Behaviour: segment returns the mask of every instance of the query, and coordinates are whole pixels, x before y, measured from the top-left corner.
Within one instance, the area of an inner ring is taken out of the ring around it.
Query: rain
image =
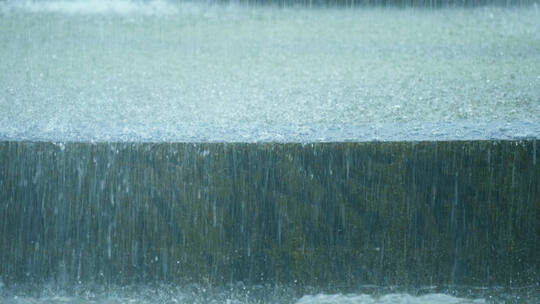
[[[540,138],[540,9],[536,1],[352,1],[328,0],[310,1],[34,0],[0,0],[0,302],[8,304],[37,303],[361,303],[538,303],[540,299],[540,173],[537,142]]]

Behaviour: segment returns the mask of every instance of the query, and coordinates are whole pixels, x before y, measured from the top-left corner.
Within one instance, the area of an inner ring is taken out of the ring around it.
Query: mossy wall
[[[217,284],[239,281],[250,283],[293,283],[318,286],[333,284],[344,286],[360,284],[400,285],[459,284],[512,286],[539,283],[540,272],[540,165],[535,141],[472,142],[270,144],[209,143],[205,144],[175,143],[53,143],[0,142],[0,276],[6,284],[21,282],[98,282],[124,284],[153,281],[210,283]]]

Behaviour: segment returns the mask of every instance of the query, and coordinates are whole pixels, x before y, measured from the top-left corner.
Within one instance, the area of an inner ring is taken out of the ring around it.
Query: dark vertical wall
[[[479,142],[275,144],[148,144],[68,143],[60,145],[48,143],[0,142],[0,275],[6,284],[32,281],[133,283],[150,281],[223,283],[240,280],[251,283],[272,282],[318,285],[393,284],[418,286],[428,284],[523,285],[539,282],[540,254],[540,171],[536,142]]]

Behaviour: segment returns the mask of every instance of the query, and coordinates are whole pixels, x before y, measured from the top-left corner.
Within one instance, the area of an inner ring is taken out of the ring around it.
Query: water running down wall
[[[0,272],[6,282],[42,282],[54,279],[57,283],[94,282],[121,284],[145,283],[149,281],[230,283],[240,281],[247,283],[296,283],[312,286],[373,284],[422,286],[427,285],[522,286],[538,283],[539,256],[540,169],[537,159],[536,142],[487,142],[356,143],[344,144],[103,144],[71,143],[59,145],[48,143],[9,142],[0,144],[1,184]]]

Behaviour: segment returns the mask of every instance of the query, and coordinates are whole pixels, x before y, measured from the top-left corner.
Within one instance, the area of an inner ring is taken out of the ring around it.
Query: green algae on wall
[[[536,141],[478,141],[472,142],[322,143],[315,144],[167,143],[64,143],[2,142],[0,147],[0,275],[7,284],[21,282],[102,282],[120,284],[154,281],[221,284],[238,281],[249,283],[292,283],[315,286],[373,284],[415,286],[437,284],[499,285],[512,286],[539,283],[540,262],[540,166],[536,158]]]

